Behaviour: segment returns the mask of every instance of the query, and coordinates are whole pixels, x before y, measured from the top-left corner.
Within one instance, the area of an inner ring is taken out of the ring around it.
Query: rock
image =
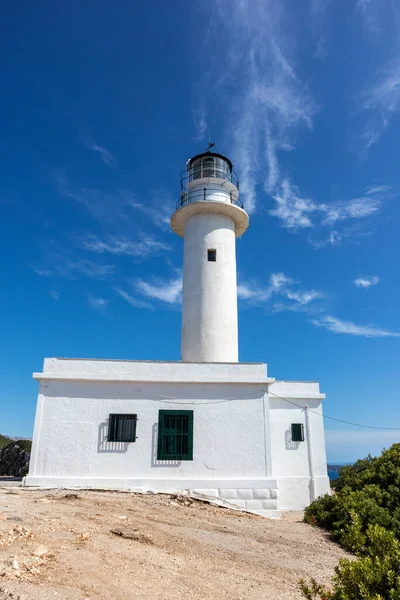
[[[16,558],[15,557],[12,561],[12,569],[16,571],[20,571],[18,562]]]
[[[170,499],[172,500],[171,504],[177,505],[191,506],[194,504],[194,500],[185,493],[184,492],[180,493],[170,494]]]
[[[116,528],[109,531],[113,534],[121,537],[126,539],[130,539],[139,541],[143,541],[145,539],[144,538],[141,533],[137,530],[125,529]]]
[[[31,447],[31,440],[20,440],[16,441],[10,440],[10,442],[0,447],[0,476],[18,477],[22,477],[27,474],[29,464]]]
[[[45,555],[49,553],[49,549],[44,545],[39,544],[39,545],[34,548],[31,554],[34,556],[39,557],[45,556]]]

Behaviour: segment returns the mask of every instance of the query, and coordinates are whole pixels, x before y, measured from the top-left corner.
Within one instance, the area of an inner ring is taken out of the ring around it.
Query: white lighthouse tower
[[[303,510],[315,497],[329,492],[322,412],[323,395],[317,382],[278,380],[268,375],[266,363],[238,362],[238,321],[235,240],[247,230],[249,219],[239,199],[239,184],[229,158],[211,151],[211,144],[207,151],[190,159],[182,176],[181,196],[171,220],[172,231],[184,239],[182,338],[182,355],[180,361],[156,361],[47,358],[42,371],[33,375],[40,383],[30,466],[24,485],[48,488],[95,488],[161,492],[187,491],[201,498],[261,515],[276,517],[284,510]],[[259,325],[257,333],[261,339],[265,333]]]
[[[248,227],[249,219],[239,199],[239,184],[231,162],[227,157],[209,150],[188,160],[186,168],[181,177],[181,197],[171,221],[171,226],[175,233],[184,238],[183,285],[182,330],[181,350],[182,360],[186,362],[238,362],[238,326],[236,260],[236,238],[242,235]]]

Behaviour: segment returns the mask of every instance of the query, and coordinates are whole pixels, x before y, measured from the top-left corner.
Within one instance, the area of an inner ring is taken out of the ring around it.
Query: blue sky
[[[205,149],[209,133],[218,151],[231,157],[241,182],[241,197],[250,215],[250,228],[238,242],[240,360],[268,362],[269,375],[281,379],[319,380],[326,397],[325,413],[340,419],[381,427],[400,427],[399,195],[400,83],[400,6],[389,0],[312,0],[302,3],[279,0],[205,0],[199,3],[177,1],[58,2],[42,1],[7,4],[0,23],[1,124],[0,243],[2,247],[0,432],[31,436],[38,388],[30,373],[41,370],[44,356],[179,360],[182,241],[169,230],[169,219],[179,195],[179,174],[188,158]],[[328,458],[332,461],[352,460],[400,440],[400,431],[373,431],[326,420]]]

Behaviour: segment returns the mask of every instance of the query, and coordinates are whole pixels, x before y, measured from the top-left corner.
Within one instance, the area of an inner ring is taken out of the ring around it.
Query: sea
[[[338,471],[334,470],[328,470],[328,475],[331,481],[332,480],[336,479],[340,476],[339,475]]]

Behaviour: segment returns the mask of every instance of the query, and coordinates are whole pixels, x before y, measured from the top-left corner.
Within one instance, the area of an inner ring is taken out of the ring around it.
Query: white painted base
[[[264,516],[277,516],[281,510],[303,510],[316,496],[331,492],[327,473],[321,401],[325,398],[316,382],[276,382],[266,376],[266,365],[257,364],[181,363],[154,363],[148,362],[46,359],[44,372],[34,375],[41,383],[34,432],[30,469],[23,485],[45,488],[111,489],[144,492],[148,491],[169,493],[187,491],[229,507],[249,511]],[[191,409],[194,415],[193,461],[157,461],[157,432],[159,409],[172,410]],[[114,413],[138,414],[137,439],[134,443],[108,442],[108,416]],[[309,417],[310,427],[304,442],[294,443],[290,438],[291,423],[306,423],[306,413]]]

